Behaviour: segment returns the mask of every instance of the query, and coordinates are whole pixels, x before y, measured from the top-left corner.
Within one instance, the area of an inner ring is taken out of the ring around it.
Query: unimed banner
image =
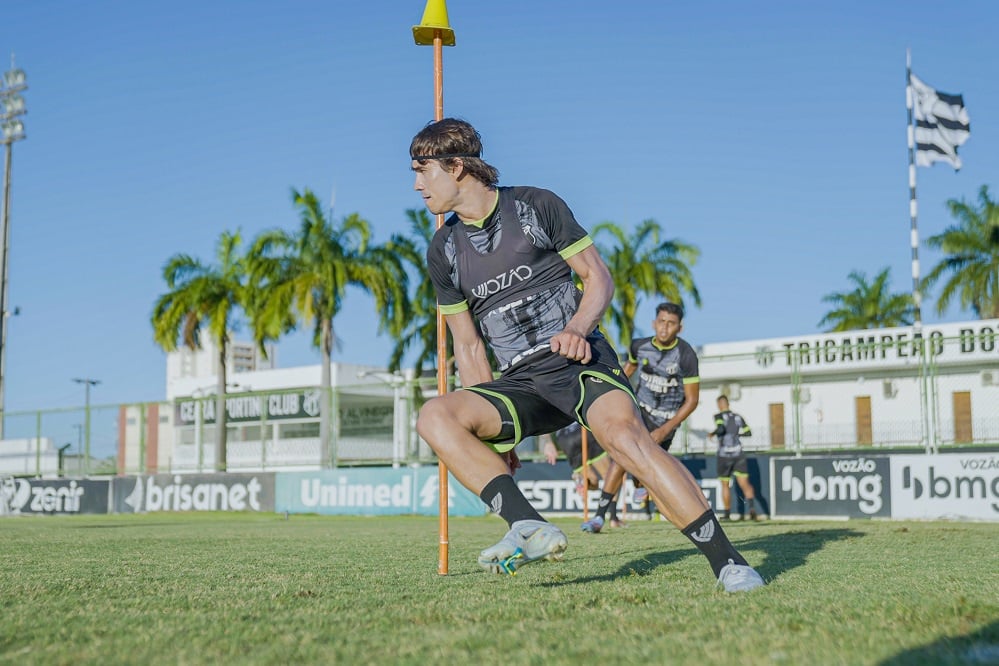
[[[273,512],[275,508],[274,497],[275,473],[267,473],[173,475],[165,474],[116,478],[113,482],[113,505],[116,513],[171,511],[234,511]]]
[[[276,480],[276,510],[280,512],[337,515],[389,515],[410,514],[437,515],[439,507],[439,472],[436,466],[415,468],[356,468],[311,472],[278,473]],[[453,476],[448,476],[448,514],[456,516],[479,516],[487,513],[486,507],[479,497],[461,486]]]
[[[894,518],[942,519],[966,519],[999,521],[999,452],[976,453],[943,453],[935,455],[898,455],[892,457],[891,492]]]
[[[835,516],[850,517],[891,517],[893,504],[890,487],[889,456],[859,456],[772,458],[772,516],[781,517]]]
[[[0,503],[4,503],[4,510],[12,515],[37,514],[106,514],[109,510],[110,480],[41,479],[5,478],[0,486]]]

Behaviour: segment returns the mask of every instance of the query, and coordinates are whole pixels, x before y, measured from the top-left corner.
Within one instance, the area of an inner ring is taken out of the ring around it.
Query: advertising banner
[[[555,465],[539,462],[525,462],[514,477],[519,487],[536,510],[543,514],[583,514],[582,499],[575,489],[569,464],[564,460],[559,460]],[[682,462],[700,486],[711,507],[720,513],[724,508],[722,500],[720,483],[716,477],[716,460],[714,456],[681,457]],[[769,503],[765,496],[769,483],[769,471],[766,466],[760,466],[756,457],[749,459],[750,477],[760,503],[757,510],[769,514]],[[626,501],[628,511],[637,510],[630,503],[635,488],[630,477],[626,477],[619,499],[619,507]],[[745,511],[741,501],[741,492],[736,488],[732,489],[732,510],[735,515]],[[596,511],[601,494],[601,490],[590,490],[587,499],[590,511]]]
[[[277,473],[275,507],[278,512],[336,515],[395,515],[408,514],[437,515],[439,504],[439,474],[436,465],[417,468],[354,468],[309,472]],[[448,487],[449,516],[477,516],[486,514],[487,510],[480,498],[460,485],[453,476],[449,476]]]
[[[830,457],[772,458],[772,515],[782,517],[834,516],[839,517],[892,517],[892,495],[890,487],[889,456],[857,456]]]
[[[942,519],[965,519],[999,521],[999,453],[993,452],[976,453],[946,453],[934,455],[900,455],[892,457],[891,497],[893,518]]]
[[[166,474],[117,478],[113,480],[113,510],[117,513],[132,513],[166,511],[236,511],[271,512],[275,510],[274,497],[275,473],[239,474],[215,474],[173,475]]]
[[[31,514],[107,514],[109,509],[110,480],[29,479],[7,477],[0,482],[0,514],[20,515]]]

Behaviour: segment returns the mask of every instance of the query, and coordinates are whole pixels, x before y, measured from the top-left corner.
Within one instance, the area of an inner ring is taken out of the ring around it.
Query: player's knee
[[[421,437],[429,442],[433,441],[433,436],[440,428],[443,425],[453,418],[451,411],[445,403],[447,402],[440,398],[433,398],[424,404],[421,408],[417,419],[416,428],[418,433]]]

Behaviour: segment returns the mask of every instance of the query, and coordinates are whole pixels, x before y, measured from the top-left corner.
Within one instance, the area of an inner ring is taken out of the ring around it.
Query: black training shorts
[[[525,437],[552,432],[576,420],[586,426],[585,414],[595,399],[612,390],[625,390],[634,400],[634,394],[612,348],[604,338],[590,338],[592,359],[586,366],[549,351],[544,351],[534,355],[509,370],[498,379],[463,389],[477,393],[490,402],[500,413],[502,424],[501,433],[485,442],[500,453],[510,450]]]
[[[718,468],[717,475],[719,479],[727,480],[731,478],[733,473],[748,476],[748,466],[746,458],[743,454],[735,457],[727,457],[719,456],[717,460],[717,466]]]
[[[582,454],[583,450],[582,441],[582,429],[577,429],[571,433],[559,435],[555,439],[556,445],[566,456],[574,472],[581,472],[583,465]],[[587,432],[587,464],[590,465],[607,455],[597,441],[594,434]]]

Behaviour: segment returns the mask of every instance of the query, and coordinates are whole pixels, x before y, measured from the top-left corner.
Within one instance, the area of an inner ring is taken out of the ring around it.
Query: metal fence
[[[710,436],[717,395],[727,394],[732,410],[744,416],[754,434],[743,442],[748,450],[794,452],[916,447],[931,452],[948,447],[999,443],[999,352],[992,337],[980,336],[930,339],[917,346],[911,341],[865,339],[821,348],[792,348],[700,357],[700,407],[685,421],[671,451],[680,454],[714,453],[718,442]],[[420,402],[436,392],[436,380],[408,381],[400,374],[378,373],[382,380],[331,389],[328,398],[332,417],[329,459],[323,461],[318,410],[324,391],[317,387],[227,394],[227,470],[236,471],[316,469],[320,467],[378,464],[406,465],[435,463],[432,451],[417,435],[415,425]],[[34,475],[175,472],[208,472],[216,469],[213,415],[214,395],[175,401],[14,412],[3,415],[6,439],[0,443],[0,473]],[[541,457],[535,437],[517,448],[523,459]]]

